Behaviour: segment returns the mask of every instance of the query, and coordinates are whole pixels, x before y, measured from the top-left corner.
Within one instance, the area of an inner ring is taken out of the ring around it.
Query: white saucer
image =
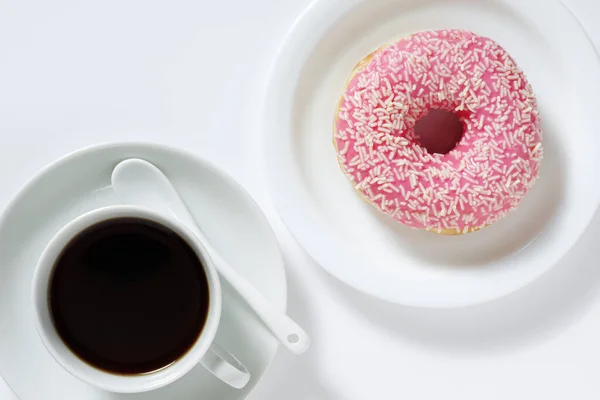
[[[109,144],[81,150],[58,161],[46,168],[27,184],[6,209],[0,221],[0,253],[2,257],[0,268],[0,372],[20,400],[107,400],[124,399],[157,400],[171,399],[184,400],[210,399],[235,400],[246,398],[261,378],[275,355],[278,345],[261,323],[239,298],[224,285],[223,313],[216,341],[239,358],[248,368],[252,375],[251,381],[245,389],[238,391],[227,386],[199,366],[179,381],[163,389],[138,395],[119,395],[101,391],[83,383],[63,370],[47,352],[38,337],[34,327],[30,294],[30,280],[38,257],[52,235],[68,221],[85,212],[101,206],[120,203],[109,184],[113,167],[121,160],[131,157],[147,159],[165,171],[184,198],[209,239],[225,258],[269,300],[282,310],[286,308],[287,290],[284,266],[277,242],[263,214],[246,191],[227,175],[208,163],[185,152],[150,144]]]
[[[426,307],[455,307],[484,302],[506,295],[528,284],[553,266],[578,239],[589,222],[600,200],[600,186],[593,177],[600,168],[600,142],[595,123],[600,106],[600,64],[592,44],[574,16],[557,0],[322,0],[314,2],[296,22],[284,40],[271,71],[264,112],[264,153],[267,176],[273,200],[285,224],[307,252],[331,274],[359,290],[395,303]],[[393,38],[425,29],[464,28],[495,39],[509,51],[526,73],[537,95],[543,122],[545,154],[539,181],[517,210],[501,221],[479,232],[457,237],[449,237],[406,228],[380,213],[359,198],[337,165],[332,139],[332,123],[336,106],[347,78],[354,65],[367,54]]]

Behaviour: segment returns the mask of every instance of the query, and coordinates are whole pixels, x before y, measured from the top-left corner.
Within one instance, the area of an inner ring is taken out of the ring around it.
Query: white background
[[[159,142],[188,149],[219,164],[243,183],[264,207],[282,241],[288,261],[290,314],[308,329],[314,343],[309,353],[298,358],[281,351],[251,400],[317,400],[458,399],[462,400],[529,399],[599,399],[600,391],[600,267],[596,263],[600,222],[598,214],[582,240],[550,273],[522,291],[496,302],[460,310],[442,311],[413,309],[386,304],[358,293],[325,274],[301,252],[283,228],[270,204],[259,174],[260,105],[270,63],[284,34],[310,0],[106,0],[101,2],[0,0],[0,207],[4,205],[35,172],[58,157],[88,145],[117,140],[139,140]],[[600,4],[594,0],[565,0],[600,47]],[[0,385],[0,399],[12,399],[6,389]]]

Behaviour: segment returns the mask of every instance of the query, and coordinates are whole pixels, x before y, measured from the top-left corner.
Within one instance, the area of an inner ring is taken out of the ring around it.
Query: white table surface
[[[465,400],[546,399],[598,399],[600,395],[600,269],[596,263],[600,225],[599,215],[574,249],[548,274],[518,293],[486,305],[451,311],[420,310],[386,304],[347,288],[315,266],[294,243],[276,216],[258,173],[260,104],[269,67],[280,40],[310,0],[197,1],[193,0],[107,0],[100,2],[69,0],[0,0],[0,208],[37,170],[62,155],[88,145],[115,140],[139,140],[159,142],[185,148],[220,164],[249,189],[265,209],[282,241],[288,261],[289,313],[307,328],[315,343],[308,354],[298,358],[281,351],[250,400],[335,400],[456,399]],[[564,0],[600,46],[600,4],[595,0]],[[14,399],[0,381],[0,400]]]

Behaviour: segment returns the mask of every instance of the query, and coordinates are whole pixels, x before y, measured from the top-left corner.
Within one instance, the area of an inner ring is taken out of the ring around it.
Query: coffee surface
[[[50,309],[54,324],[62,340],[80,359],[97,368],[116,374],[142,374],[156,371],[177,361],[192,347],[204,327],[209,307],[209,292],[207,278],[201,261],[185,240],[169,229],[154,222],[133,218],[119,218],[99,223],[83,231],[71,240],[57,260],[49,288]]]

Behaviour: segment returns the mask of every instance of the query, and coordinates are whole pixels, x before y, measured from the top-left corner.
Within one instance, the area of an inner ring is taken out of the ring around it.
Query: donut
[[[462,234],[479,230],[501,219],[516,208],[537,179],[543,154],[539,112],[533,91],[524,74],[506,50],[493,40],[465,30],[438,30],[420,32],[381,47],[360,61],[354,68],[347,82],[335,114],[333,140],[340,168],[363,199],[397,221],[410,227],[445,234]],[[417,129],[426,119],[433,119],[437,113],[455,120],[454,127],[433,124],[439,138],[447,143],[435,149],[432,143],[426,146]],[[457,127],[462,131],[458,137],[449,137]]]

